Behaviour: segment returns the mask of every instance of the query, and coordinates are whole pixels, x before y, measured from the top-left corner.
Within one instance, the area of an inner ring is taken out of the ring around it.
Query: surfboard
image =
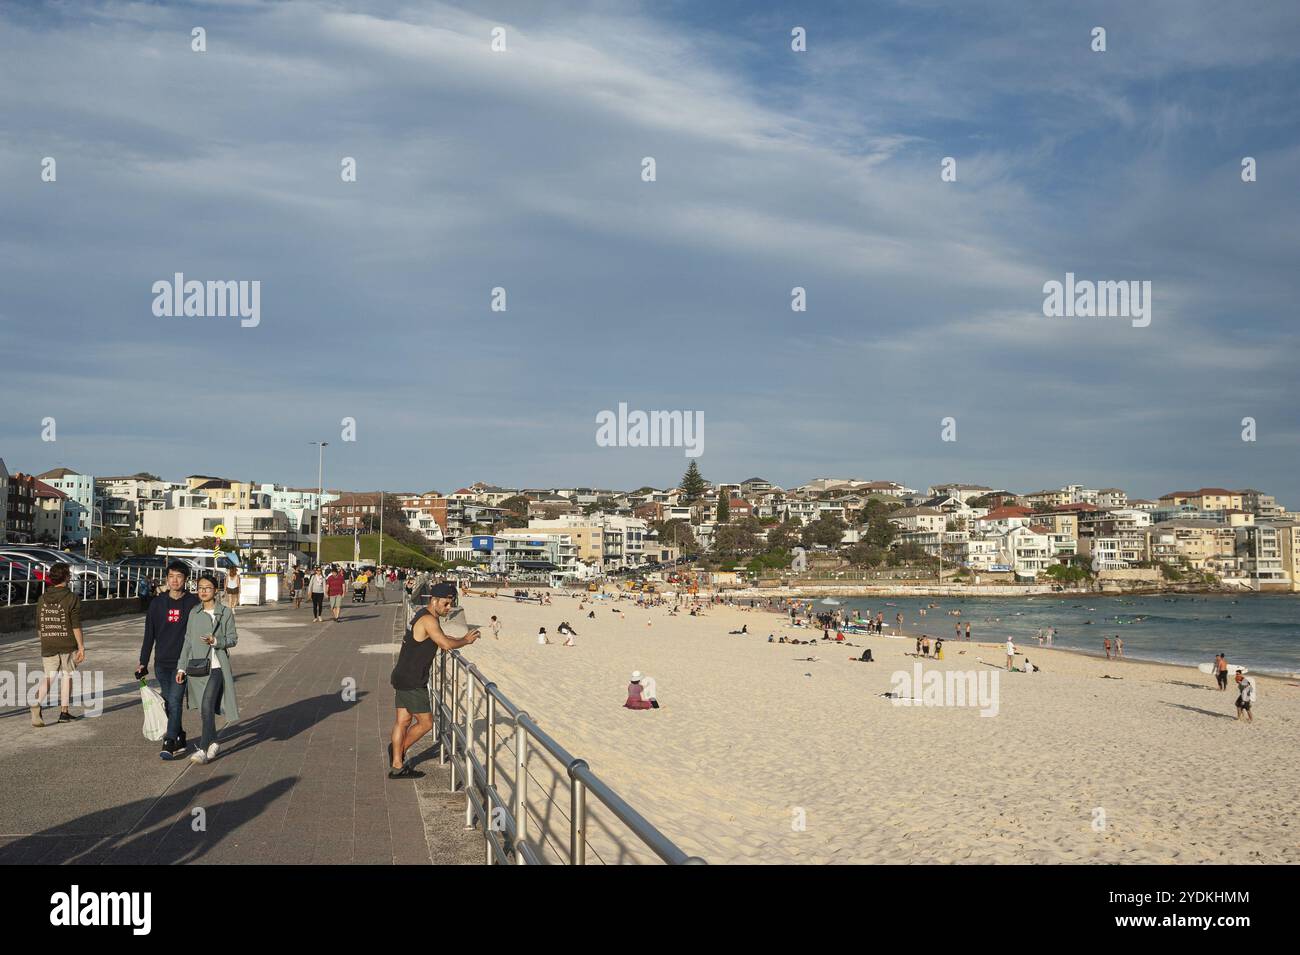
[[[1229,663],[1227,672],[1230,678],[1239,670],[1244,673],[1250,672],[1247,667],[1231,663]],[[1203,673],[1209,675],[1214,675],[1215,669],[1215,664],[1211,663],[1203,663],[1198,665],[1198,670]]]

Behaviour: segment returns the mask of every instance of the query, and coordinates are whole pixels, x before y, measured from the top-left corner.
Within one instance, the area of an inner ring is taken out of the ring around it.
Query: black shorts
[[[412,690],[395,689],[395,708],[404,709],[413,714],[426,713],[432,713],[432,707],[428,687]]]
[[[1251,707],[1251,701],[1245,701],[1239,698],[1236,703],[1238,709],[1246,711],[1250,711]]]

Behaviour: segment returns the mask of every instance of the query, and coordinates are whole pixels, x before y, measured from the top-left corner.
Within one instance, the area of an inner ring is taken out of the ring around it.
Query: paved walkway
[[[386,779],[386,750],[393,713],[389,676],[402,621],[400,605],[344,605],[344,623],[312,624],[309,608],[243,608],[237,618],[241,639],[233,654],[242,720],[222,730],[219,759],[207,765],[159,760],[157,744],[144,740],[138,688],[132,677],[144,625],[139,615],[88,626],[86,670],[104,674],[103,714],[71,724],[31,728],[26,708],[0,710],[0,863],[213,863],[412,864],[477,862],[482,854],[481,834],[463,831],[463,796],[449,794],[447,774],[422,740],[414,761],[428,776],[417,782]],[[0,641],[0,673],[16,674],[19,663],[39,667],[38,645],[29,633]],[[198,712],[186,710],[185,727],[192,740],[199,738]],[[343,699],[346,680],[355,680],[355,702]]]

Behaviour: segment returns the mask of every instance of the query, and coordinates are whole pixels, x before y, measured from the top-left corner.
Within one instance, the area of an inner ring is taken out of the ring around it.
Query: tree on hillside
[[[865,542],[861,542],[849,548],[846,555],[852,565],[862,567],[878,567],[886,560],[886,553],[884,549]]]
[[[715,519],[716,523],[721,524],[727,524],[730,519],[729,501],[726,494],[719,494],[716,508]]]
[[[815,545],[820,545],[833,548],[838,546],[846,529],[844,522],[834,515],[826,515],[810,523],[802,529],[801,540],[803,546],[808,547]]]
[[[677,546],[685,557],[700,553],[700,547],[688,523],[680,518],[666,522],[656,522],[650,525],[658,533],[658,539],[661,544]]]
[[[692,460],[680,483],[679,487],[686,502],[692,503],[698,500],[703,496],[705,489],[705,482],[701,474],[696,461]]]
[[[751,555],[758,550],[758,540],[751,531],[741,525],[725,525],[718,528],[714,538],[714,546],[715,554],[719,556],[738,557]]]
[[[503,500],[498,506],[512,514],[526,519],[528,514],[529,499],[523,495],[515,495]]]
[[[799,523],[793,520],[789,520],[768,529],[767,538],[768,549],[774,551],[787,551],[800,543],[801,531]]]

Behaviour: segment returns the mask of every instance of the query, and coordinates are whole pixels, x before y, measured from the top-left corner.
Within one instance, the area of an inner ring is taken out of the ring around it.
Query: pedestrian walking
[[[153,584],[142,572],[137,581],[136,594],[139,601],[139,612],[146,613],[151,599],[153,595]]]
[[[218,584],[211,575],[203,575],[198,582],[198,604],[190,611],[175,680],[186,688],[188,707],[199,711],[202,729],[199,747],[191,754],[191,761],[202,764],[215,759],[219,748],[216,718],[218,714],[226,718],[226,726],[238,719],[238,711],[233,670],[228,651],[238,643],[235,619],[229,607],[217,601]]]
[[[340,622],[341,608],[346,582],[344,575],[336,565],[326,580],[326,593],[329,597],[330,611],[334,622]]]
[[[224,584],[224,591],[225,603],[233,615],[239,600],[241,582],[238,571],[233,565],[228,568]]]
[[[80,600],[67,586],[72,572],[68,562],[54,563],[46,573],[46,588],[36,604],[36,622],[42,661],[43,674],[30,705],[32,726],[45,727],[42,712],[43,701],[56,678],[60,686],[58,723],[69,723],[81,718],[70,713],[72,674],[85,660],[85,644],[80,618]]]
[[[144,635],[135,675],[137,680],[146,677],[151,656],[154,662],[154,669],[167,716],[167,727],[159,757],[168,761],[183,755],[188,745],[183,727],[184,686],[175,679],[185,639],[190,612],[201,603],[199,597],[188,591],[189,565],[181,561],[173,561],[167,567],[166,590],[152,602],[146,616]]]
[[[321,568],[317,566],[313,570],[307,585],[312,603],[313,618],[314,622],[321,622],[323,610],[323,605],[327,584]]]

